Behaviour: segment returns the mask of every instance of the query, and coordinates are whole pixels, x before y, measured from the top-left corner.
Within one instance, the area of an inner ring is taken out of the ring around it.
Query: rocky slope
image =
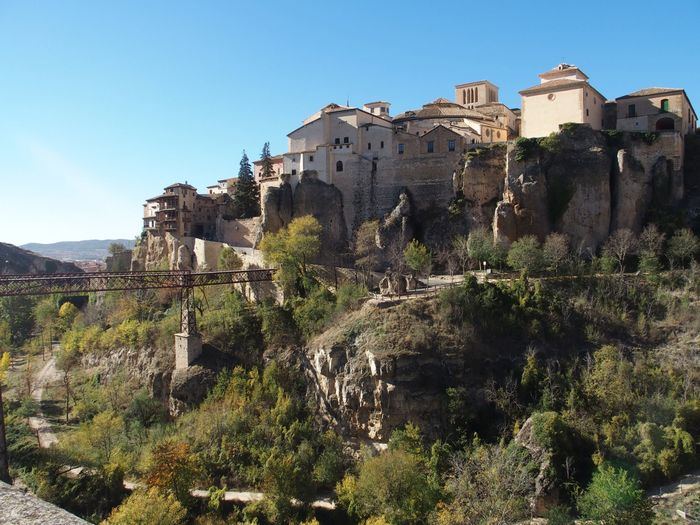
[[[58,273],[80,273],[83,271],[72,263],[63,262],[36,254],[30,251],[15,246],[10,244],[0,242],[0,274],[34,274],[47,273],[51,274]]]

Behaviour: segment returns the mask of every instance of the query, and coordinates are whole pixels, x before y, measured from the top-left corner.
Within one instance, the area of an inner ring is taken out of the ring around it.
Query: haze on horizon
[[[537,74],[565,61],[580,66],[608,99],[648,86],[685,87],[690,99],[700,106],[700,69],[693,67],[698,49],[696,27],[700,2],[689,0],[670,7],[654,2],[599,2],[555,6],[543,1],[494,7],[483,4],[429,10],[423,2],[357,2],[350,5],[307,2],[177,2],[34,2],[6,0],[0,4],[0,99],[3,103],[0,124],[0,181],[4,187],[0,214],[0,241],[16,244],[102,238],[131,238],[140,233],[143,201],[174,181],[187,181],[201,189],[219,179],[236,175],[242,150],[257,159],[264,141],[270,141],[273,155],[286,150],[286,135],[310,114],[329,102],[357,104],[379,99],[391,101],[393,115],[441,97],[452,99],[454,84],[487,78],[499,86],[501,100],[512,108],[521,105],[517,91],[537,83]]]

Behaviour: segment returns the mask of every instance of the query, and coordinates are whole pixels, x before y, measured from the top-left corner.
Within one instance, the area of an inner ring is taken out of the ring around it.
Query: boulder
[[[288,225],[291,221],[293,210],[293,194],[291,186],[289,182],[289,176],[282,176],[280,187],[268,187],[263,193],[261,210],[262,214],[261,228],[262,232],[275,232]]]

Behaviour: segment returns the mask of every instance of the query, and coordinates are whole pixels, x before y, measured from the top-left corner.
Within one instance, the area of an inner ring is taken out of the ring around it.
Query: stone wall
[[[231,246],[251,248],[255,246],[256,239],[258,235],[262,219],[261,217],[255,217],[244,219],[226,220],[221,217],[218,221],[218,229],[219,233],[218,237],[222,242]]]

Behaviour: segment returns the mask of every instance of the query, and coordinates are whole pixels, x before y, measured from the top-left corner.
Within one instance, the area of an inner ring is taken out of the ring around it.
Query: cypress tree
[[[261,178],[273,177],[275,174],[271,156],[269,148],[269,142],[266,142],[263,147],[262,153],[260,158],[262,162]]]
[[[235,215],[240,218],[248,218],[260,215],[260,194],[258,185],[254,179],[253,173],[249,159],[245,151],[243,151],[236,186],[233,197],[233,203],[235,211]]]

